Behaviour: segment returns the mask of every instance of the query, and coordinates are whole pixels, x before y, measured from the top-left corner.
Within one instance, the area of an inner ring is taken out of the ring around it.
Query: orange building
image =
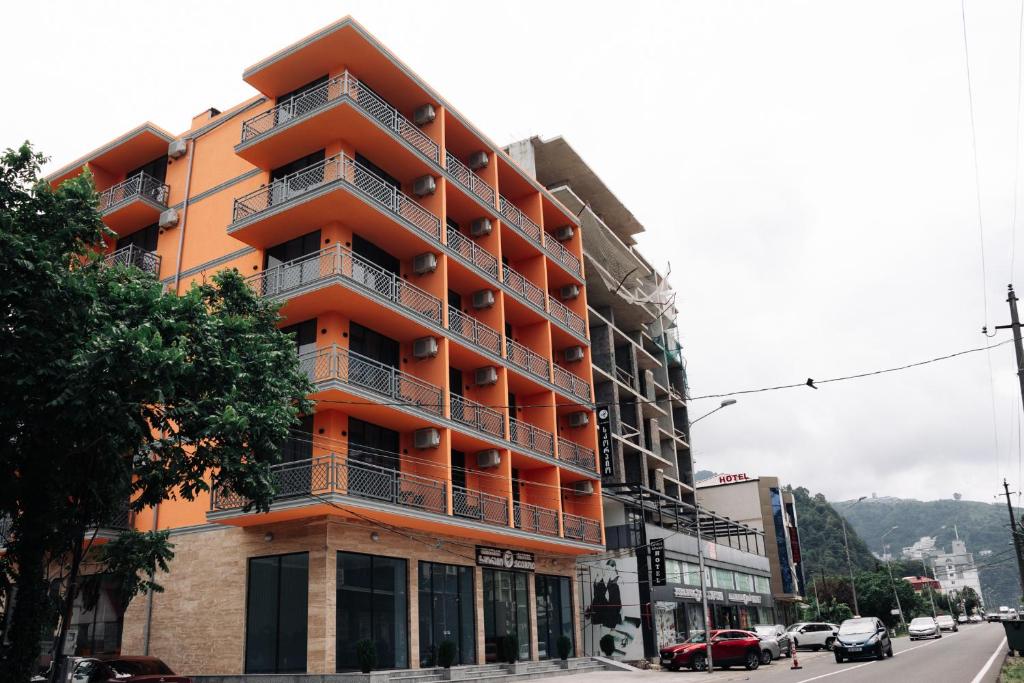
[[[161,594],[134,600],[122,621],[121,652],[155,654],[184,674],[328,673],[356,668],[355,642],[374,641],[380,669],[431,667],[442,640],[455,642],[458,662],[477,665],[501,660],[510,647],[523,659],[552,658],[561,634],[579,641],[579,597],[573,578],[576,557],[604,548],[580,229],[573,215],[357,23],[345,18],[247,68],[242,76],[259,94],[225,111],[205,110],[178,136],[147,123],[50,175],[55,184],[89,167],[96,179],[105,223],[118,234],[108,258],[147,269],[177,293],[222,268],[237,268],[259,294],[282,303],[282,326],[294,335],[302,366],[315,384],[316,411],[296,428],[275,471],[279,494],[269,514],[246,513],[243,500],[219,493],[198,502],[170,501],[133,522],[138,529],[170,529],[176,555]]]

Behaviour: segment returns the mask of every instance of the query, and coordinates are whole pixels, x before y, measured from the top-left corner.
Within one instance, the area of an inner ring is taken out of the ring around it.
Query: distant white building
[[[967,551],[965,542],[958,538],[952,542],[952,549],[950,553],[940,552],[932,555],[931,560],[933,576],[940,582],[941,590],[946,593],[960,592],[966,587],[972,588],[980,598],[982,593],[978,571],[972,554]]]
[[[923,560],[941,552],[941,548],[936,548],[936,538],[925,536],[910,546],[902,548],[902,556],[904,559],[917,560]]]

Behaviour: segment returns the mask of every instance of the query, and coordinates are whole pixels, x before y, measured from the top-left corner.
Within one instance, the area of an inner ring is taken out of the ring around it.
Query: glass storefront
[[[295,553],[284,555],[250,558],[248,564],[245,666],[245,673],[306,673],[308,582],[308,553]]]
[[[488,663],[505,661],[505,649],[508,638],[514,638],[518,646],[519,660],[528,660],[530,653],[529,620],[529,604],[527,584],[527,575],[521,572],[506,571],[484,568],[482,572],[483,576],[484,621],[485,641],[485,658]]]
[[[420,667],[436,667],[437,647],[446,639],[456,644],[456,664],[476,664],[476,651],[473,567],[452,565],[420,561],[418,570]]]
[[[337,552],[336,615],[336,667],[338,671],[359,669],[355,648],[357,642],[367,639],[374,643],[377,657],[377,669],[408,668],[407,583],[407,562],[403,559],[344,552]]]
[[[574,637],[572,619],[572,600],[571,581],[570,577],[543,575],[538,574],[535,579],[537,632],[538,636],[538,651],[540,659],[549,659],[558,657],[557,640],[563,635],[569,638],[574,645]],[[574,656],[575,647],[571,647],[570,656]]]

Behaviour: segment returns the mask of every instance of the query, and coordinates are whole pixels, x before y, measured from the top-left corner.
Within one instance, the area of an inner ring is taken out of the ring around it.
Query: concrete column
[[[419,625],[418,610],[419,606],[418,591],[418,560],[414,559],[407,560],[408,586],[407,590],[409,623],[408,628],[409,640],[409,668],[420,669],[419,654]]]
[[[485,633],[484,610],[483,576],[481,567],[474,567],[474,584],[476,623],[476,638],[477,664],[485,664]]]
[[[536,611],[536,591],[535,578],[534,574],[527,574],[528,600],[529,627],[530,637],[530,659],[533,661],[539,661],[537,620]]]

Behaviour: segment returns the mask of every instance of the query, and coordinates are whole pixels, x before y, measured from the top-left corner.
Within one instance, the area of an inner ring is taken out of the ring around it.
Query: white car
[[[960,614],[957,618],[957,622],[960,624],[965,624],[970,622],[970,620],[968,616],[964,614]]]
[[[958,632],[958,625],[951,615],[938,615],[935,620],[941,631],[947,631]]]
[[[923,638],[941,638],[942,634],[939,625],[935,619],[931,617],[919,617],[912,620],[908,626],[909,636],[911,641]]]
[[[831,649],[839,630],[837,625],[823,622],[799,622],[788,627],[787,632],[791,635],[796,646],[800,648],[809,648],[813,650],[826,649]]]

